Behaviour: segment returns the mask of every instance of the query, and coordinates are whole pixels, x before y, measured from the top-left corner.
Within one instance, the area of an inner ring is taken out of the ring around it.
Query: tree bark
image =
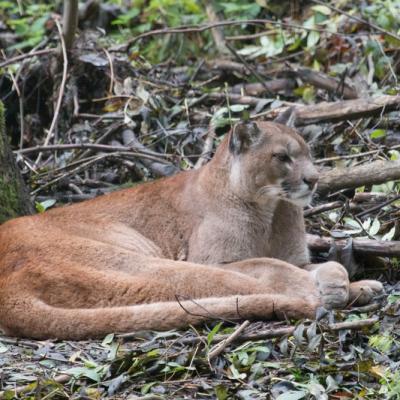
[[[318,104],[306,106],[296,106],[292,108],[295,115],[295,126],[300,126],[317,123],[326,122],[331,122],[355,119],[370,116],[378,115],[400,108],[400,96],[384,95],[371,98],[350,100],[346,100],[335,102],[323,102]],[[286,111],[287,107],[274,110],[275,112],[270,114],[271,118],[275,118],[280,114]]]
[[[74,42],[76,29],[78,24],[78,0],[64,0],[63,17],[63,33],[65,45],[68,52],[72,47]]]
[[[26,189],[10,148],[9,147],[5,131],[4,107],[0,101],[0,224],[7,220],[18,216],[30,214],[34,213],[34,208],[30,200],[29,195]]]
[[[400,179],[400,161],[386,161],[378,160],[365,164],[347,168],[334,168],[330,170],[322,172],[318,184],[317,192],[321,195],[327,194],[329,192],[335,192],[341,189],[348,189],[355,188],[366,185],[379,184],[381,183]]]
[[[363,255],[385,256],[392,257],[396,257],[400,256],[400,241],[383,241],[367,239],[353,239],[352,243],[354,252]],[[310,249],[316,251],[329,251],[334,241],[339,246],[346,246],[346,239],[335,240],[335,239],[327,237],[322,237],[315,235],[307,234],[307,244]]]

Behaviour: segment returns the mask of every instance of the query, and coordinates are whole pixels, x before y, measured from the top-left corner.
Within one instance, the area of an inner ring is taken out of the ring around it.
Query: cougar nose
[[[304,177],[303,180],[306,185],[312,190],[314,189],[318,181],[318,175],[309,175],[311,176]]]

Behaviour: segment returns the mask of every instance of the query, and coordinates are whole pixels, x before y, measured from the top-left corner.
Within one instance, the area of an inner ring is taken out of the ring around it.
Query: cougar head
[[[303,207],[309,203],[316,188],[318,179],[318,173],[312,162],[308,146],[296,131],[283,125],[270,122],[263,122],[241,122],[236,124],[229,134],[228,145],[231,158],[230,182],[232,189],[236,195],[248,201],[255,202],[261,204],[266,202],[273,197],[284,198],[291,202]]]

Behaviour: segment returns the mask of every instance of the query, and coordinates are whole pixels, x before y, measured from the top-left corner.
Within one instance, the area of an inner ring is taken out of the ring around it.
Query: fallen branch
[[[336,201],[328,203],[322,204],[306,210],[304,210],[304,217],[307,217],[319,214],[323,212],[328,211],[334,209],[340,208],[343,206],[343,202],[339,201]]]
[[[354,99],[358,98],[358,94],[356,90],[348,85],[344,83],[343,84],[337,79],[326,75],[320,72],[315,71],[311,69],[305,68],[298,68],[291,70],[285,71],[284,74],[290,77],[297,77],[301,79],[304,83],[308,83],[316,87],[335,93],[342,94],[344,99]]]
[[[283,91],[290,90],[294,89],[296,85],[294,79],[288,79],[282,78],[269,81],[266,81],[262,83],[258,83],[238,84],[232,87],[231,92],[234,94],[239,94],[244,93],[245,95],[256,96],[262,95],[264,93],[269,91],[270,92],[277,93]]]
[[[103,144],[83,143],[78,143],[74,144],[61,144],[42,146],[37,146],[23,149],[15,151],[14,153],[27,155],[28,154],[34,154],[40,152],[47,153],[45,152],[66,151],[77,149],[86,149],[95,150],[101,152],[132,151],[139,157],[141,156],[139,155],[158,157],[160,158],[156,160],[162,162],[161,159],[166,158],[170,156],[169,154],[161,154],[144,148],[139,150],[134,146],[129,146],[107,145]]]
[[[241,333],[240,335],[236,335],[229,343],[242,343],[248,341],[256,341],[277,338],[285,336],[289,336],[293,334],[297,326],[287,326],[284,327],[261,330],[251,333]],[[372,325],[378,321],[378,318],[371,318],[367,319],[346,322],[336,323],[326,325],[318,324],[322,331],[335,332],[344,329],[355,330],[359,330]],[[206,343],[208,339],[204,336],[197,336],[193,337],[180,339],[179,343],[183,345],[190,345],[202,343]],[[121,334],[117,336],[125,340],[136,338],[141,333],[135,332]],[[225,341],[234,334],[226,335],[215,335],[213,339],[213,343],[219,343]],[[169,340],[172,342],[177,342],[177,338]],[[351,312],[351,310],[345,310],[347,311]],[[228,346],[224,346],[225,349]]]
[[[10,58],[0,63],[0,69],[12,64],[18,63],[18,62],[28,58],[31,58],[37,56],[45,55],[56,52],[58,50],[54,48],[49,48],[51,49],[46,49],[35,51],[34,51],[16,56],[12,58]]]
[[[374,115],[379,115],[400,108],[400,96],[383,95],[377,97],[364,99],[346,100],[335,102],[323,102],[318,104],[306,106],[295,106],[293,111],[296,116],[294,125],[299,126],[324,122],[331,122],[354,119],[365,117],[370,117]],[[270,112],[269,110],[268,115],[274,119],[280,114],[286,111],[288,107],[283,107]],[[254,116],[255,119],[267,113],[261,113]]]
[[[336,323],[329,324],[329,330],[331,331],[348,330],[359,330],[372,325],[379,321],[379,317],[373,317],[373,318],[362,320],[348,321]]]
[[[219,342],[220,343],[216,346],[209,352],[208,359],[211,360],[216,357],[221,353],[223,352],[225,348],[235,341],[242,333],[245,329],[250,323],[250,321],[246,320],[230,335],[225,339]]]
[[[317,191],[320,195],[324,195],[330,192],[334,192],[343,189],[348,189],[355,188],[366,185],[378,184],[394,180],[400,179],[400,161],[386,161],[378,160],[362,165],[345,168],[336,168],[322,172],[318,185]]]
[[[395,257],[400,256],[400,241],[383,241],[367,239],[353,239],[352,244],[354,252],[360,254],[365,255],[386,256]],[[335,239],[327,237],[322,237],[315,235],[308,234],[307,239],[308,247],[314,251],[329,251],[334,241],[337,246],[346,246],[346,239]]]

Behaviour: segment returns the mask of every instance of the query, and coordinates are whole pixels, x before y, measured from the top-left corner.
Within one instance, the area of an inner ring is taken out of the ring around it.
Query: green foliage
[[[20,38],[17,44],[13,45],[8,49],[24,49],[33,47],[42,41],[45,35],[45,25],[50,17],[50,12],[53,8],[52,5],[41,3],[37,4],[33,3],[24,4],[21,11],[16,4],[10,5],[9,2],[2,2],[0,5],[0,11],[4,6],[3,11],[8,17],[6,20],[8,25]]]
[[[212,342],[214,337],[217,333],[218,333],[221,328],[222,324],[222,322],[218,322],[220,323],[216,324],[207,336],[207,344],[209,347]]]
[[[371,140],[372,139],[376,139],[386,137],[386,130],[382,129],[376,129],[370,133]]]
[[[35,207],[37,212],[41,213],[45,212],[48,208],[50,208],[55,205],[56,201],[55,199],[51,199],[41,202],[37,202],[35,203]]]
[[[380,382],[382,386],[378,393],[385,395],[385,399],[400,399],[400,372],[398,371],[392,372],[388,369],[382,378]]]
[[[375,0],[365,7],[361,9],[362,13],[367,19],[371,19],[376,24],[384,29],[389,31],[396,32],[400,27],[400,3],[396,0]]]
[[[228,1],[224,0],[218,0],[215,2],[217,10],[223,12],[227,19],[249,19],[257,17],[261,10],[261,6],[255,2],[248,2],[241,0],[232,0]]]
[[[382,335],[374,335],[370,337],[369,341],[369,345],[384,354],[388,353],[391,349],[394,342],[394,339],[388,334],[384,334]]]

